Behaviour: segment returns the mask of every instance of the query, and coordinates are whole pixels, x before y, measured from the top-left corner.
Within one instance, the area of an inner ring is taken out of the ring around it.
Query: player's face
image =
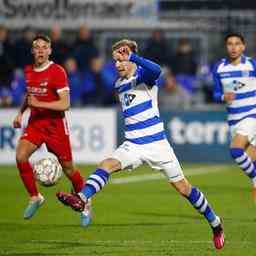
[[[129,61],[124,61],[116,60],[115,65],[120,77],[127,77],[129,75],[130,71],[130,65],[131,65]]]
[[[239,37],[229,37],[226,43],[227,52],[230,59],[236,59],[240,57],[243,53],[245,49],[245,45],[241,40]]]
[[[51,53],[51,49],[50,44],[45,41],[41,39],[39,39],[33,42],[32,53],[34,57],[35,62],[37,65],[41,65],[48,61],[49,57]]]
[[[123,53],[119,51],[119,48],[112,53],[114,61],[115,61],[115,65],[120,77],[124,78],[125,77],[129,77],[131,74],[133,70],[133,63],[129,61],[128,62],[128,57],[129,53]]]

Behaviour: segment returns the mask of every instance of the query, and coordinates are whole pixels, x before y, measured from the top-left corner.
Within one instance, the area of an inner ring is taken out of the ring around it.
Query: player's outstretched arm
[[[15,118],[13,122],[13,127],[16,128],[21,128],[22,116],[25,111],[26,110],[28,106],[27,101],[27,94],[25,94],[23,102],[18,113]]]
[[[50,110],[59,111],[64,111],[69,109],[70,105],[70,99],[69,90],[65,90],[58,93],[59,97],[59,100],[54,101],[50,102],[46,102],[37,100],[33,95],[29,95],[28,98],[28,105],[32,107],[50,109]]]

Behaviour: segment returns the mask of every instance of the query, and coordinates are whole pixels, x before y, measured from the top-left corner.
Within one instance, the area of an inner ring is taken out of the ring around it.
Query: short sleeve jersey
[[[65,90],[69,90],[68,79],[65,70],[61,66],[56,64],[50,61],[48,65],[41,69],[35,69],[33,65],[26,66],[24,71],[25,75],[27,93],[32,95],[36,97],[40,101],[50,102],[55,101],[59,99],[59,95],[58,93]],[[31,115],[30,119],[47,119],[60,117],[64,117],[64,112],[40,108],[35,108],[31,107]]]

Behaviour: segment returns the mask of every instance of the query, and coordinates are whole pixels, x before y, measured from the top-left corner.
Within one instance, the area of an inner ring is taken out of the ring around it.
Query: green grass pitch
[[[30,221],[23,220],[23,210],[27,202],[27,196],[23,188],[15,167],[0,167],[0,255],[29,256],[35,255],[42,256],[58,255],[62,256],[77,255],[143,256],[178,255],[190,255],[202,256],[209,255],[256,256],[256,208],[251,199],[251,187],[248,180],[236,166],[232,165],[221,166],[205,165],[185,165],[185,173],[190,181],[204,192],[211,204],[224,221],[226,237],[226,244],[222,251],[216,252],[212,244],[212,235],[207,223],[189,204],[186,200],[179,196],[170,185],[155,172],[144,166],[131,173],[126,172],[113,175],[112,182],[105,187],[103,191],[95,196],[93,202],[93,223],[86,229],[79,227],[79,215],[67,207],[62,206],[55,198],[56,191],[63,190],[70,190],[70,186],[64,176],[56,186],[49,188],[39,187],[47,202]],[[81,170],[85,176],[93,170],[94,166],[82,166]],[[142,182],[140,178],[147,179]],[[125,181],[125,184],[118,184]]]

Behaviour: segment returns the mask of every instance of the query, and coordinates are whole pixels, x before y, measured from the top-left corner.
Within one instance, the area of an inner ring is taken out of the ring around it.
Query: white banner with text
[[[116,111],[113,109],[88,108],[90,109],[74,109],[66,114],[69,124],[73,157],[75,163],[97,163],[112,153],[116,146]],[[4,109],[0,111],[0,164],[15,164],[15,151],[18,139],[23,129],[13,129],[12,124],[13,120],[18,111],[14,109]],[[31,158],[32,162],[50,155],[47,151],[44,145],[36,152],[35,152]],[[26,125],[29,113],[24,114],[23,127]]]

